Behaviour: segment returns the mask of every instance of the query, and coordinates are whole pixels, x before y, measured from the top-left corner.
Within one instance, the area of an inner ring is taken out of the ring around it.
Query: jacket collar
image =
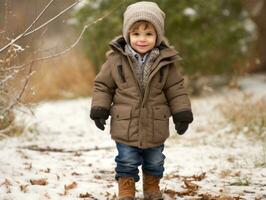
[[[125,50],[127,53],[128,54],[132,56],[138,63],[139,65],[143,65],[146,61],[150,53],[151,52],[146,53],[143,57],[138,53],[128,44],[127,44],[125,48]]]
[[[172,47],[167,44],[167,40],[165,38],[160,45],[158,47],[160,51],[160,56],[158,56],[162,59],[167,60],[169,59],[174,61],[179,60],[182,58],[178,55],[178,52]],[[115,38],[109,43],[109,45],[113,51],[118,52],[126,56],[125,47],[127,43],[123,37],[124,36],[119,36]]]

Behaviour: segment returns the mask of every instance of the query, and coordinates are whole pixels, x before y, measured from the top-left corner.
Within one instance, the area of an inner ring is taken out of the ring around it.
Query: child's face
[[[147,27],[145,27],[145,24],[141,24],[140,26],[129,33],[130,44],[132,48],[142,56],[143,56],[149,51],[154,48],[156,44],[156,40],[157,36],[155,28],[151,25],[150,25]]]

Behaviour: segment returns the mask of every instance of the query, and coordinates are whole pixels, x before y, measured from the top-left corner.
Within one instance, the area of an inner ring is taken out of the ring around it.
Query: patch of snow
[[[0,141],[0,189],[1,199],[7,200],[34,199],[48,199],[59,200],[78,199],[80,194],[90,194],[89,199],[112,199],[117,191],[117,184],[114,178],[115,163],[114,159],[117,153],[115,146],[109,135],[110,123],[108,119],[105,131],[101,131],[95,127],[94,122],[89,119],[90,105],[91,98],[39,103],[33,110],[34,116],[23,113],[17,113],[17,121],[26,124],[29,131],[18,137],[10,138]],[[208,193],[214,195],[226,194],[232,196],[239,196],[245,199],[266,198],[266,172],[265,163],[261,166],[257,164],[265,162],[265,145],[260,141],[250,141],[243,133],[232,133],[232,127],[226,124],[219,110],[219,106],[226,102],[229,96],[237,98],[236,92],[227,91],[226,93],[214,94],[210,96],[192,99],[192,106],[195,119],[185,135],[180,136],[176,134],[171,118],[170,123],[171,137],[165,142],[165,175],[161,182],[162,190],[183,191],[184,177],[206,173],[206,177],[200,181],[192,181],[200,187],[196,194]],[[251,92],[255,95],[265,93],[265,76],[251,76],[238,80],[243,92]],[[62,150],[66,152],[46,151],[35,151],[24,147],[35,147]],[[30,179],[47,179],[48,185],[32,185]],[[143,198],[142,191],[142,180],[137,185],[137,199]],[[65,186],[74,182],[78,185],[72,189],[65,191]],[[181,197],[176,196],[174,199],[189,199],[189,196]],[[163,194],[166,200],[172,199],[168,194]]]
[[[192,8],[185,8],[183,12],[184,15],[187,16],[196,16],[197,14],[196,10]]]
[[[256,25],[251,19],[247,18],[244,22],[244,26],[245,30],[251,33],[257,32],[256,31]]]
[[[254,94],[255,96],[259,98],[266,97],[266,76],[263,74],[259,75],[249,75],[245,77],[240,77],[238,80],[238,84],[239,84],[241,89],[245,92],[250,94]]]
[[[230,11],[228,9],[224,9],[223,11],[222,9],[222,14],[225,16],[230,16]]]

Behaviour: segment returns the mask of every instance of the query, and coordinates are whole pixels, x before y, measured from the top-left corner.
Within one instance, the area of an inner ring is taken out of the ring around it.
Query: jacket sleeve
[[[184,86],[184,79],[181,75],[177,70],[177,66],[175,64],[171,64],[169,67],[169,71],[167,79],[164,88],[164,92],[168,101],[170,108],[172,114],[173,114],[184,111],[191,111],[191,104],[189,99],[188,94]]]
[[[111,67],[109,63],[108,58],[107,60],[102,66],[100,71],[97,75],[94,82],[92,99],[91,106],[91,108],[98,107],[100,107],[110,110],[110,109],[112,102],[115,89],[115,83],[111,73]]]

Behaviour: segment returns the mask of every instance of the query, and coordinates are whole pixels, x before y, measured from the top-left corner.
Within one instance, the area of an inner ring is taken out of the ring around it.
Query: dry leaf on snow
[[[27,187],[30,185],[28,184],[24,185],[20,185],[20,190],[25,193],[27,192]]]
[[[33,185],[47,185],[48,183],[47,179],[42,178],[40,179],[30,179],[30,183]]]
[[[79,196],[81,198],[86,198],[97,199],[93,197],[90,193],[86,192],[87,193],[80,193]]]
[[[64,191],[65,189],[64,194],[66,195],[68,191],[77,187],[77,183],[74,181],[75,182],[70,183],[72,184],[64,185]]]

